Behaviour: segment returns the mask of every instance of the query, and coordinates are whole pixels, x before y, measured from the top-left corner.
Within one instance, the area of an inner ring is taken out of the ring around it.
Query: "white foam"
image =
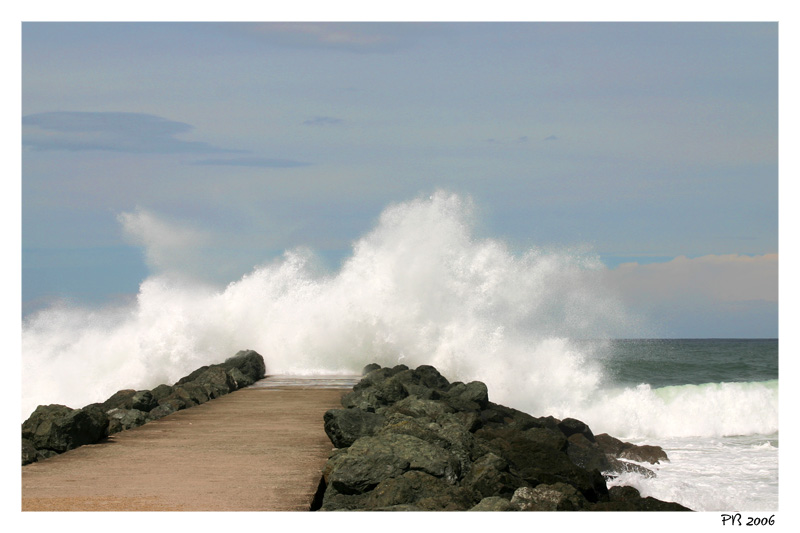
[[[598,368],[570,346],[569,337],[604,337],[628,321],[618,303],[598,283],[602,266],[596,258],[569,250],[547,251],[535,248],[514,255],[501,240],[475,238],[472,205],[468,199],[441,192],[430,197],[388,207],[375,228],[354,244],[352,255],[336,273],[322,272],[310,250],[290,250],[280,260],[261,266],[224,288],[200,285],[171,273],[151,276],[142,283],[135,304],[125,308],[93,310],[57,306],[29,317],[23,325],[23,417],[39,403],[65,403],[74,407],[103,399],[120,388],[149,387],[176,379],[200,365],[216,362],[242,349],[254,349],[263,354],[271,373],[357,372],[369,361],[383,364],[434,365],[452,380],[483,379],[498,402],[526,398],[534,409],[538,398],[567,403],[574,391],[591,390],[600,379]]]
[[[459,196],[441,192],[429,197],[391,206],[383,212],[375,228],[354,244],[353,253],[336,273],[322,271],[310,250],[290,250],[281,259],[255,268],[251,273],[225,287],[205,286],[170,273],[151,276],[142,283],[135,304],[128,307],[94,310],[55,306],[26,319],[22,331],[23,419],[40,403],[62,403],[75,407],[103,400],[121,388],[150,388],[160,383],[171,383],[203,364],[216,363],[242,349],[253,349],[264,355],[269,374],[357,373],[370,361],[382,364],[433,365],[452,381],[482,380],[487,384],[491,400],[539,415],[570,416],[586,421],[595,432],[608,432],[619,437],[768,433],[777,430],[777,387],[738,384],[617,390],[605,383],[602,368],[587,343],[579,347],[568,339],[608,337],[631,321],[615,298],[601,284],[603,268],[597,258],[571,250],[532,249],[514,255],[502,240],[476,238],[472,203]]]

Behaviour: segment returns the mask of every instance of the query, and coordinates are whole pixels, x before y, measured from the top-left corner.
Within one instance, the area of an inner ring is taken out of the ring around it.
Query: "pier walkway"
[[[323,415],[327,409],[340,407],[340,398],[359,378],[298,378],[277,376],[266,378],[251,386],[127,431],[114,434],[102,443],[83,446],[47,460],[22,467],[22,511],[308,511],[317,489],[323,468],[332,446],[323,429]]]

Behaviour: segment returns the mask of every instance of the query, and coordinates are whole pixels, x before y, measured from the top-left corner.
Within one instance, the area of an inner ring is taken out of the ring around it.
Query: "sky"
[[[332,269],[351,252],[352,243],[371,230],[386,206],[444,190],[471,198],[479,213],[478,234],[502,240],[514,249],[575,247],[601,259],[605,281],[635,314],[649,317],[663,337],[778,337],[778,121],[778,22],[577,22],[425,23],[23,22],[21,34],[21,287],[23,318],[61,299],[93,307],[131,299],[149,274],[174,271],[209,283],[226,284],[297,245],[314,249]]]

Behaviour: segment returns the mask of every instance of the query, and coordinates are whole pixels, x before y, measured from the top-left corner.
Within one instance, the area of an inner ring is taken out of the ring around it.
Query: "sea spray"
[[[500,239],[477,238],[471,201],[442,191],[432,196],[386,207],[375,228],[353,244],[353,252],[334,273],[323,270],[311,251],[298,247],[225,287],[206,286],[170,273],[153,275],[142,283],[134,305],[96,310],[59,306],[34,314],[22,324],[23,419],[40,403],[62,403],[75,407],[104,399],[120,388],[150,388],[162,382],[171,383],[200,365],[214,363],[242,349],[253,349],[264,355],[269,374],[358,373],[365,363],[420,365],[432,364],[451,380],[486,382],[493,400],[534,414],[583,419],[596,432],[608,432],[620,438],[727,435],[777,432],[777,382],[668,387],[619,386],[603,367],[608,342],[578,340],[608,338],[631,323],[631,318],[602,284],[603,265],[594,257],[571,250],[530,249],[516,254]]]
[[[60,403],[75,407],[102,400],[123,387],[143,389],[175,381],[200,365],[216,363],[242,349],[255,349],[265,357],[268,373],[305,375],[358,373],[365,363],[433,365],[452,381],[481,380],[487,384],[491,400],[540,416],[573,417],[585,421],[595,433],[606,432],[625,440],[663,446],[672,462],[655,466],[658,478],[631,477],[613,482],[634,485],[646,496],[678,502],[697,510],[777,510],[778,381],[748,363],[759,358],[746,353],[735,366],[746,381],[728,383],[717,369],[728,367],[735,345],[722,343],[700,356],[683,342],[648,341],[628,343],[608,340],[638,327],[603,283],[604,268],[595,256],[571,249],[531,249],[515,254],[503,240],[477,237],[471,201],[455,195],[437,193],[432,196],[387,207],[374,229],[354,243],[352,253],[334,273],[324,270],[310,249],[296,248],[225,287],[203,285],[172,270],[147,277],[132,305],[93,309],[56,305],[25,318],[22,330],[22,419],[39,404]],[[687,352],[692,364],[703,368],[689,376],[675,372],[685,366]]]
[[[602,372],[586,351],[574,348],[568,339],[605,337],[630,321],[612,295],[605,292],[598,280],[603,265],[595,257],[570,250],[545,250],[534,248],[515,255],[501,239],[475,238],[474,208],[468,199],[440,191],[432,196],[387,207],[374,229],[354,244],[352,254],[336,273],[321,271],[311,251],[301,248],[287,251],[281,259],[258,267],[249,274],[223,288],[207,286],[171,274],[154,274],[142,283],[135,303],[127,307],[95,310],[62,306],[46,309],[27,318],[23,325],[23,418],[39,403],[63,403],[76,406],[103,399],[120,388],[145,388],[172,381],[199,365],[211,363],[247,347],[264,354],[269,372],[301,374],[357,372],[367,362],[410,365],[432,364],[454,380],[484,379],[497,400],[532,410],[583,400],[602,381]]]

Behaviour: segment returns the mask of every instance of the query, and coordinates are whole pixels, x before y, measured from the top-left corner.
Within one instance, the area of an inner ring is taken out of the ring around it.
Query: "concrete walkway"
[[[319,483],[322,470],[332,446],[323,429],[323,414],[328,409],[341,407],[339,402],[346,389],[326,387],[325,382],[316,382],[308,386],[284,379],[276,383],[268,378],[258,384],[110,437],[104,443],[84,446],[49,459],[22,467],[22,511],[308,511]]]

